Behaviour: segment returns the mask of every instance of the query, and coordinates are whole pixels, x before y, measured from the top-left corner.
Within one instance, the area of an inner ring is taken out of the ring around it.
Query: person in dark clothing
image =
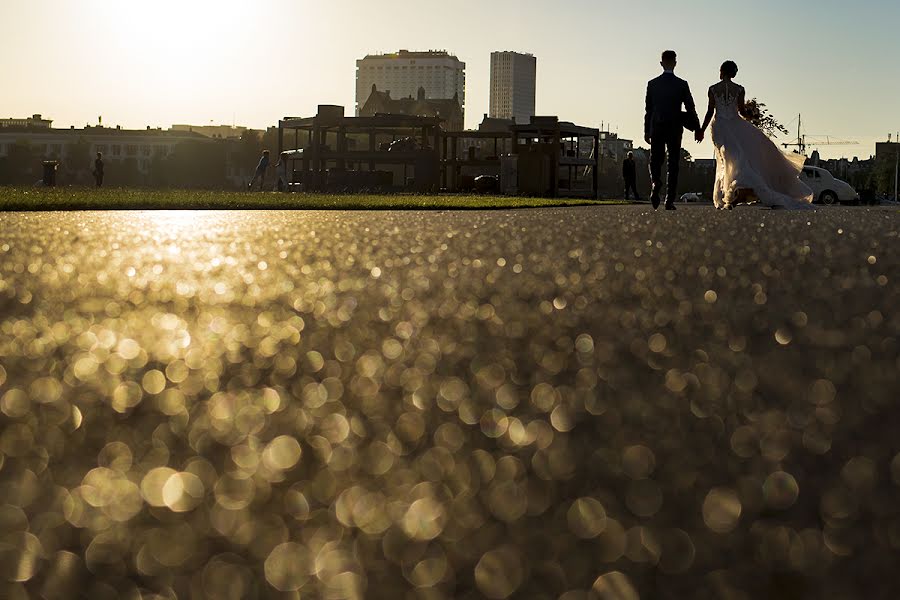
[[[645,141],[651,146],[650,159],[650,171],[652,184],[651,199],[654,209],[658,208],[661,202],[662,184],[662,167],[667,161],[668,167],[665,206],[666,210],[676,210],[675,206],[682,144],[683,128],[694,132],[700,128],[696,107],[687,82],[675,76],[674,71],[677,64],[677,57],[674,51],[663,52],[661,64],[664,70],[663,74],[649,83],[647,88],[645,122]],[[686,111],[682,113],[682,104]]]
[[[264,150],[257,166],[255,174],[248,187],[248,189],[252,189],[257,180],[259,181],[259,191],[263,190],[265,182],[265,178],[267,170],[270,164],[269,152],[268,150]]]
[[[622,173],[625,184],[625,200],[630,200],[630,193],[633,193],[635,200],[640,200],[641,198],[636,186],[637,177],[636,172],[636,165],[633,152],[628,152],[624,161],[623,162]]]
[[[102,187],[104,178],[104,163],[101,152],[97,152],[95,161],[94,166],[93,175],[95,179],[96,185],[98,188]]]

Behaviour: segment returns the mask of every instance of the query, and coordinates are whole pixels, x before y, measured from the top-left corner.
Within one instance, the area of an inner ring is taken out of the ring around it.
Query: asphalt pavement
[[[545,598],[554,600],[688,598],[897,598],[900,539],[900,210],[839,207],[793,213],[745,207],[724,214],[705,207],[654,213],[645,205],[488,212],[97,212],[0,214],[0,598]]]

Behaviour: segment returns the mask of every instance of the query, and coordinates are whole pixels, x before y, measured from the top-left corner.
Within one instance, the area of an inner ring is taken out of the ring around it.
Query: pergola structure
[[[507,131],[442,131],[440,118],[381,114],[370,117],[346,117],[342,106],[320,106],[317,116],[306,118],[286,118],[279,121],[279,157],[286,167],[287,189],[308,191],[383,190],[405,190],[426,193],[442,190],[459,192],[462,169],[500,175],[514,184],[503,186],[503,192],[537,196],[597,198],[599,163],[599,130],[559,121],[556,117],[534,117],[528,125],[511,125]],[[484,152],[459,152],[462,141],[475,141]],[[286,150],[284,141],[293,131],[293,147]]]
[[[500,174],[502,154],[510,152],[513,135],[511,130],[501,131],[451,131],[443,132],[441,150],[442,180],[442,188],[451,192],[461,191],[461,180],[464,169],[480,171],[484,174]],[[460,148],[464,142],[475,142],[479,144],[478,148],[471,146],[467,148]],[[485,156],[485,147],[488,152]]]
[[[553,197],[577,197],[596,198],[598,193],[600,153],[595,151],[599,146],[600,129],[579,126],[569,122],[561,122],[555,117],[533,117],[530,124],[512,125],[513,153],[520,156],[539,155],[549,160],[549,195]],[[520,157],[519,172],[519,192],[523,192],[523,162]],[[592,144],[587,148],[582,142],[588,140]]]
[[[287,188],[308,191],[352,189],[410,189],[420,192],[438,191],[440,166],[437,149],[441,141],[440,119],[436,117],[424,117],[401,115],[378,115],[371,117],[345,117],[340,106],[320,106],[317,116],[306,118],[286,118],[279,121],[279,156],[289,161]],[[285,136],[293,131],[294,147],[285,153]],[[400,184],[395,183],[398,176],[402,177]],[[411,182],[408,177],[411,171],[413,175]]]

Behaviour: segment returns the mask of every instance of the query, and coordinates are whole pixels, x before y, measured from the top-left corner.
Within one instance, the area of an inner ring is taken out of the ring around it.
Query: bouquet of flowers
[[[758,102],[755,98],[746,102],[741,111],[743,118],[755,126],[759,127],[762,119],[762,113]]]
[[[744,106],[740,112],[744,119],[765,133],[768,137],[772,138],[776,137],[780,134],[788,134],[787,129],[778,122],[768,111],[765,104],[760,102],[755,97],[745,102]]]

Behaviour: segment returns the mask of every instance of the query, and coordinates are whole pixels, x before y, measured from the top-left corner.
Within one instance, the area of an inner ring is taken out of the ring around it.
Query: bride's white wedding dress
[[[713,200],[717,208],[730,208],[741,201],[740,190],[751,190],[760,204],[774,208],[797,209],[810,209],[814,194],[799,178],[806,157],[785,154],[759,129],[741,117],[738,108],[739,100],[745,96],[743,87],[727,80],[710,88],[710,95],[715,101],[715,114],[711,126],[711,135],[715,150],[717,169]]]

